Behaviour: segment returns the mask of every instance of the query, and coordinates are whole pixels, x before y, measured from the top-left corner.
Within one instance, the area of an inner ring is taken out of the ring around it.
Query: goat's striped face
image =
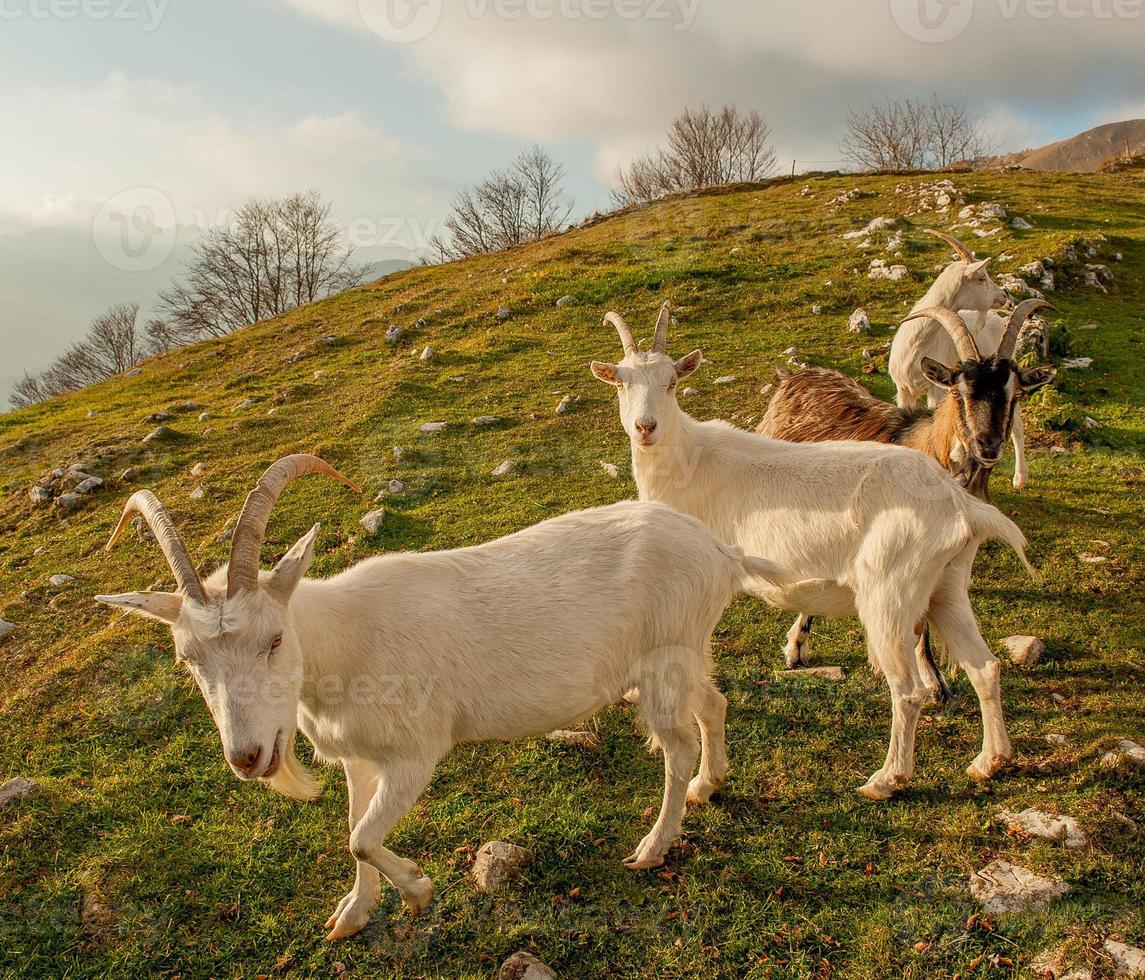
[[[1023,393],[1031,393],[1049,382],[1056,372],[1051,368],[1038,368],[1022,371],[1009,359],[997,360],[991,357],[976,361],[964,361],[955,368],[948,368],[930,359],[924,359],[923,369],[928,379],[946,389],[954,401],[955,440],[962,446],[966,457],[982,468],[990,469],[1000,461],[1011,432],[1018,403]]]
[[[673,428],[680,411],[676,399],[677,383],[695,371],[703,359],[701,352],[695,351],[676,362],[663,353],[630,353],[618,364],[593,361],[592,369],[596,378],[616,387],[618,391],[621,421],[634,446],[640,450],[651,450]]]

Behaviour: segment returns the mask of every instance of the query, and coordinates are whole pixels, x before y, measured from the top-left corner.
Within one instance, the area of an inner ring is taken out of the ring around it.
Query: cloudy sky
[[[1039,145],[1107,121],[1145,116],[1145,0],[0,0],[0,408],[7,378],[45,366],[110,301],[150,299],[178,270],[194,228],[217,220],[243,198],[317,187],[373,258],[413,256],[438,227],[454,191],[539,140],[566,166],[577,215],[605,207],[615,166],[652,145],[673,115],[685,105],[733,103],[766,116],[779,158],[805,169],[834,169],[846,109],[872,100],[932,92],[965,101],[981,115],[1003,151]]]

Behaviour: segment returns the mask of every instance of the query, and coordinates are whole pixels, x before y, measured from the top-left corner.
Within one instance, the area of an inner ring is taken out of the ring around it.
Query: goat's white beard
[[[321,794],[322,786],[300,762],[295,753],[295,741],[296,735],[292,734],[285,745],[279,769],[271,778],[263,780],[271,789],[287,797],[305,802],[313,801]]]

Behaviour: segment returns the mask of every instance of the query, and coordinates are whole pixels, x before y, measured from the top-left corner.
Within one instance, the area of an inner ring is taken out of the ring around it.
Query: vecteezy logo
[[[889,0],[892,17],[901,31],[912,39],[926,43],[944,43],[955,39],[967,29],[973,16],[974,0]]]
[[[363,22],[370,31],[384,40],[394,43],[412,43],[426,38],[437,27],[442,14],[443,0],[358,0],[359,13]]]
[[[122,191],[105,201],[93,219],[92,234],[94,245],[104,260],[116,268],[130,272],[149,271],[159,267],[171,254],[176,244],[177,232],[176,214],[172,202],[162,191],[152,187],[137,187]]]

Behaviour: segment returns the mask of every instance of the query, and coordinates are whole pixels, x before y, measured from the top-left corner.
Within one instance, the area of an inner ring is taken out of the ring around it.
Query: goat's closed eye
[[[271,653],[277,651],[281,645],[283,638],[281,633],[275,636],[271,641],[269,649]]]

